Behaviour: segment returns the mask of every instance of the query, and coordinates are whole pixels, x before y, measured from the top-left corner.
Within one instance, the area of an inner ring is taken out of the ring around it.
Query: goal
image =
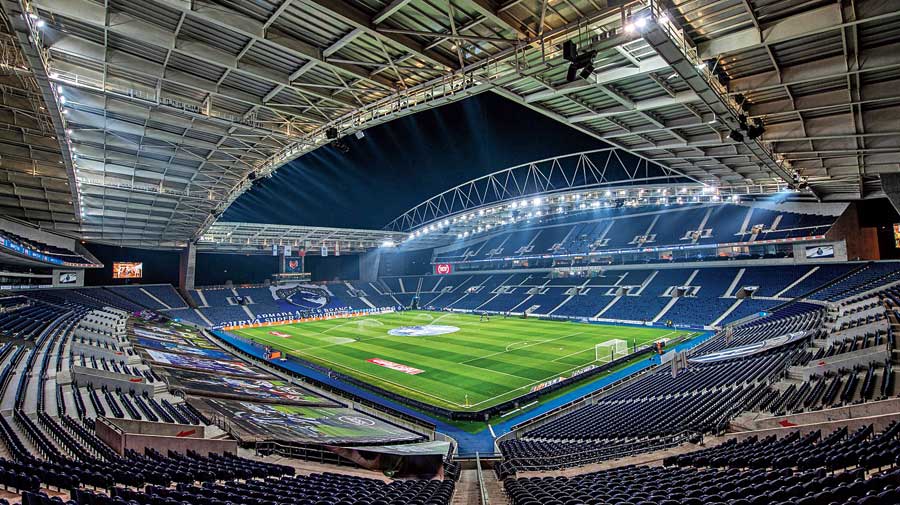
[[[628,345],[627,341],[620,339],[612,339],[595,345],[595,360],[602,363],[609,362],[629,354]]]

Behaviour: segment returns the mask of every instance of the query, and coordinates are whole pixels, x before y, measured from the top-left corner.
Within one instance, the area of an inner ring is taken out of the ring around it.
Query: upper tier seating
[[[548,254],[582,254],[617,249],[705,244],[719,244],[822,236],[836,220],[836,216],[805,214],[788,207],[778,210],[734,204],[714,205],[690,205],[661,208],[617,209],[600,209],[523,221],[508,228],[498,234],[472,239],[468,245],[440,252],[434,258],[435,262],[466,262]]]
[[[171,285],[167,284],[161,285],[149,285],[141,286],[146,292],[155,297],[173,309],[186,308],[188,305],[175,288]]]
[[[71,250],[32,240],[23,237],[3,229],[0,233],[0,239],[5,238],[27,248],[68,263],[83,265],[91,265],[94,263],[85,257]]]
[[[165,300],[161,303],[154,298],[155,293],[150,292],[143,286],[115,286],[107,288],[114,293],[128,300],[145,308],[153,310],[162,310],[171,307],[164,304]],[[187,305],[179,298],[178,307],[184,307]],[[173,289],[173,295],[177,295]],[[172,289],[170,285],[167,288]],[[156,291],[162,291],[160,288]]]

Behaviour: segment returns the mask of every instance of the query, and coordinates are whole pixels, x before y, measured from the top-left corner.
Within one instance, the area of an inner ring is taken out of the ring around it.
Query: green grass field
[[[490,321],[481,322],[478,315],[412,311],[349,319],[341,319],[238,330],[234,333],[392,391],[436,406],[460,411],[480,410],[530,392],[532,387],[595,363],[595,345],[611,339],[623,339],[631,345],[641,345],[664,338],[673,338],[682,332],[665,329],[630,327],[532,319],[492,317]],[[395,336],[387,332],[395,328],[428,324],[456,326],[460,331],[434,336]],[[372,363],[369,359],[379,359],[417,369],[420,373],[412,374]]]

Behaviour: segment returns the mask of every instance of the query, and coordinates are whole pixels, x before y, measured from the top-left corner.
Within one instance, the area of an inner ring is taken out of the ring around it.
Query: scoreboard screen
[[[114,262],[112,267],[114,279],[138,279],[142,278],[143,262]]]

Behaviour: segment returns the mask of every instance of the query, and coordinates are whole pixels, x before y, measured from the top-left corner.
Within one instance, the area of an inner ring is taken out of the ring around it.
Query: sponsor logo
[[[365,361],[370,363],[404,373],[412,375],[422,374],[425,371],[405,365],[396,363],[378,358],[372,358]]]
[[[388,333],[395,336],[432,336],[453,333],[459,331],[458,327],[447,325],[417,325],[415,326],[408,326],[396,328],[389,330]]]
[[[356,426],[373,426],[376,424],[374,420],[360,417],[356,416],[344,415],[337,418],[340,421],[346,424]]]
[[[576,370],[571,373],[570,378],[573,378],[577,376],[595,369],[598,368],[597,365],[590,365],[583,368]]]
[[[269,334],[280,337],[284,338],[288,338],[292,336],[289,334],[277,331],[270,331]]]
[[[563,377],[558,377],[542,383],[536,385],[531,388],[531,392],[536,392],[551,386],[565,380]]]
[[[437,274],[444,275],[452,273],[452,265],[448,263],[435,264],[435,273]]]

